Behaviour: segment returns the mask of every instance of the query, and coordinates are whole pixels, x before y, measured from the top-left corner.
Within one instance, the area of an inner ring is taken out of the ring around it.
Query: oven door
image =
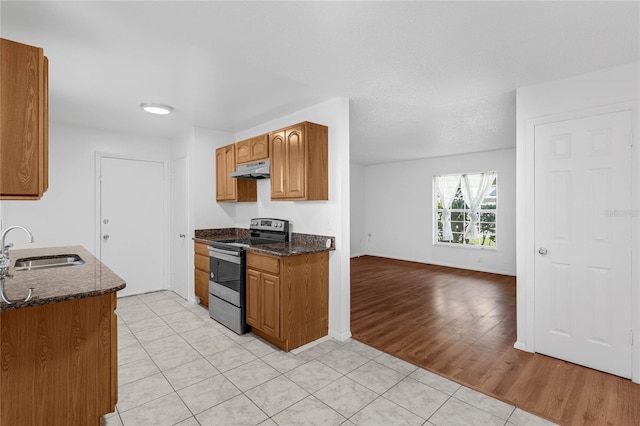
[[[243,292],[244,274],[244,251],[225,250],[217,247],[209,247],[210,261],[210,281],[218,284],[232,291],[239,293]]]

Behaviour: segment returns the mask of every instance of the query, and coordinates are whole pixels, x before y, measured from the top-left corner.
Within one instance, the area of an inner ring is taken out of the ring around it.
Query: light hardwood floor
[[[640,425],[640,385],[625,379],[542,355],[524,352],[512,348],[516,338],[515,277],[367,256],[351,260],[351,331],[355,339],[467,386],[560,424],[575,425]]]

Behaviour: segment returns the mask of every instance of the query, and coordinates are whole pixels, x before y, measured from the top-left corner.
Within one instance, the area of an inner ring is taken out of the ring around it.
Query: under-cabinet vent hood
[[[270,160],[265,160],[263,161],[246,164],[238,165],[236,171],[230,174],[230,177],[236,178],[249,179],[264,179],[270,177]]]

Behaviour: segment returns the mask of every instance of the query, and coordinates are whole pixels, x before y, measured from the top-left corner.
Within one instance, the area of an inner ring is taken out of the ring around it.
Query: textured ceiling
[[[336,96],[350,98],[351,161],[366,164],[479,151],[515,146],[515,88],[640,60],[640,2],[286,2],[152,2],[146,1],[124,2],[4,2],[0,2],[1,36],[43,48],[50,59],[50,112],[52,121],[96,128],[172,137],[193,126],[235,132]],[[141,101],[172,104],[176,113],[166,117],[149,116],[139,109]]]

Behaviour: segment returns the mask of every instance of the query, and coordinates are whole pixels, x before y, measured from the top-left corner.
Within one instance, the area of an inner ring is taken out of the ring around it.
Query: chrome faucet
[[[10,261],[9,248],[13,246],[13,243],[6,244],[5,240],[8,232],[14,229],[22,229],[29,237],[29,242],[34,243],[34,238],[31,232],[27,228],[20,226],[11,226],[3,231],[0,237],[0,297],[5,303],[10,304],[15,303],[7,298],[4,289],[4,281],[5,277],[10,277],[9,273]],[[24,301],[25,303],[31,299],[33,289],[29,288],[29,293]]]

